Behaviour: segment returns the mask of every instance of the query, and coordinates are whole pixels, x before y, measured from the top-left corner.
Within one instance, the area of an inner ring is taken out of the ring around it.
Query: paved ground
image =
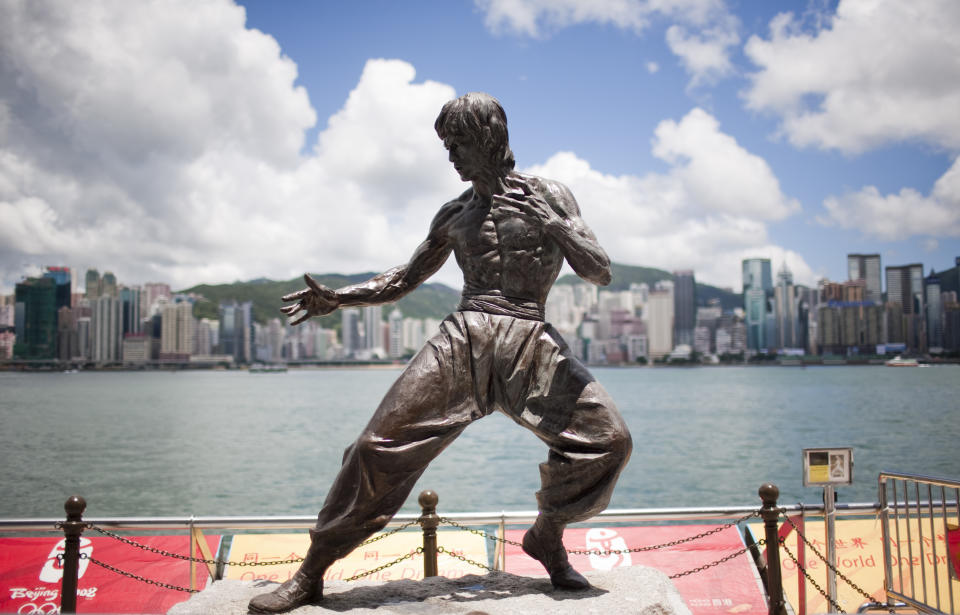
[[[555,591],[546,577],[525,577],[499,572],[452,579],[436,577],[422,581],[404,580],[381,582],[330,582],[325,589],[323,600],[316,605],[305,606],[292,612],[297,615],[317,615],[335,613],[390,615],[438,614],[447,615],[690,615],[689,610],[671,582],[663,573],[649,567],[635,566],[618,568],[610,572],[586,574],[594,588],[583,592]],[[223,580],[170,609],[168,615],[230,615],[247,613],[247,602],[255,595],[272,590],[275,584]]]

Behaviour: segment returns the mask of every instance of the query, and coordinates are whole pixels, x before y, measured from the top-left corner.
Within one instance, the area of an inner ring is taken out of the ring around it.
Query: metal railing
[[[204,544],[202,530],[276,530],[314,527],[316,516],[293,516],[151,517],[79,518],[82,511],[72,497],[67,505],[68,519],[0,519],[0,533],[49,531],[60,528],[64,533],[94,529],[108,535],[118,531],[137,531],[188,530],[191,538],[190,553],[195,553],[195,547]],[[619,523],[660,521],[687,522],[703,520],[726,520],[738,523],[752,516],[763,517],[765,535],[746,547],[756,558],[761,554],[755,545],[780,545],[777,533],[777,523],[780,516],[786,514],[818,515],[824,513],[824,507],[804,504],[777,506],[777,489],[772,485],[764,485],[760,492],[763,507],[735,506],[667,508],[610,509],[591,519],[589,523]],[[449,513],[439,518],[436,513],[436,502],[421,500],[422,514],[398,514],[387,526],[400,529],[418,522],[424,531],[424,545],[418,552],[424,554],[425,576],[435,575],[437,553],[457,556],[436,543],[436,524],[457,526],[464,530],[468,526],[497,526],[495,534],[470,529],[498,542],[492,568],[483,563],[466,560],[483,568],[503,570],[505,562],[505,527],[533,523],[538,511]],[[783,614],[786,607],[782,592],[778,548],[766,550],[767,562],[760,562],[770,613]],[[191,587],[182,591],[193,591],[194,564],[207,564],[214,579],[218,565],[227,563],[218,555],[205,554],[203,559],[189,557],[191,565]],[[837,513],[844,514],[878,513],[878,503],[853,503],[836,505]],[[703,568],[723,563],[718,561],[678,575],[692,574]],[[67,586],[62,595],[66,598],[76,593]],[[69,598],[62,612],[70,612]],[[127,574],[120,570],[105,566],[121,574]],[[656,547],[642,547],[634,550],[643,550]],[[738,554],[729,554],[724,561]],[[126,541],[122,536],[113,537]]]
[[[960,481],[913,474],[881,472],[878,479],[878,491],[881,510],[886,595],[925,613],[960,613],[960,584],[950,556],[960,557],[951,553],[949,535],[960,530]]]

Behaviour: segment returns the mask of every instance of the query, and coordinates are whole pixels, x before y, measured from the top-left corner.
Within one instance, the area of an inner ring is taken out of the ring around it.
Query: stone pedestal
[[[582,615],[690,615],[689,610],[669,578],[658,570],[641,566],[616,568],[612,572],[586,574],[594,589],[580,592],[554,590],[547,577],[525,577],[499,572],[466,576],[459,579],[435,577],[421,581],[403,580],[383,582],[329,582],[324,590],[324,599],[316,605],[308,605],[291,612],[297,615],[339,613],[386,615],[442,614],[447,615],[521,615],[535,614]],[[169,615],[237,615],[247,613],[247,604],[253,596],[274,589],[273,583],[253,583],[226,580],[215,583],[169,611]]]

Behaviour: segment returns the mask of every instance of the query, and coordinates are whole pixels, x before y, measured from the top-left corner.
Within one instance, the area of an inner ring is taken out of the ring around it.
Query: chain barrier
[[[835,612],[840,613],[844,612],[841,606],[830,598],[827,592],[816,582],[797,558],[789,549],[785,543],[781,540],[780,545],[787,554],[793,561],[797,567],[797,569],[801,571],[806,578],[835,610]]]
[[[414,556],[414,555],[423,553],[423,547],[417,547],[416,549],[393,561],[370,570],[355,575],[343,580],[347,582],[351,582],[383,570],[399,563]]]
[[[92,524],[86,524],[84,528],[93,530],[133,547],[163,556],[210,565],[257,566],[268,566],[301,563],[304,558],[259,562],[231,562],[218,559],[208,559],[179,554],[143,544]],[[593,555],[602,556],[646,552],[676,546],[705,538],[760,515],[759,511],[754,511],[734,521],[688,537],[660,544],[619,550],[590,549],[586,550],[568,549],[567,553],[577,555]],[[81,553],[81,558],[88,559],[94,564],[124,576],[164,588],[191,593],[199,591],[149,579],[117,568]],[[468,527],[448,518],[440,517],[440,522],[496,542],[522,547],[521,543],[491,534],[485,531]],[[731,560],[747,552],[749,548],[743,548],[702,566],[669,576],[673,579],[698,573]],[[423,552],[423,547],[419,547],[393,561],[345,579],[348,583],[384,570]],[[496,571],[492,567],[468,558],[442,546],[437,546],[437,553],[443,553],[469,564],[490,571]],[[358,547],[369,545],[415,525],[418,521],[412,521],[360,543]],[[766,542],[762,539],[755,544],[762,545]],[[852,583],[841,574],[848,583]],[[816,553],[821,555],[811,546]]]
[[[495,568],[489,566],[473,560],[453,551],[449,550],[442,546],[437,546],[437,553],[443,553],[464,562],[486,570],[488,571],[495,572]]]
[[[669,576],[670,579],[674,579],[701,572],[710,568],[717,566],[746,553],[749,549],[749,547],[744,547],[744,548],[730,554],[712,562],[696,568],[687,571],[674,574]],[[765,539],[760,539],[755,544],[763,546],[766,542]]]
[[[200,590],[186,588],[171,584],[157,581],[125,571],[100,561],[92,557],[85,553],[80,553],[80,559],[88,559],[91,563],[126,577],[167,589],[179,591],[187,593],[199,593]]]
[[[226,565],[242,567],[285,565],[304,562],[303,557],[261,562],[232,562],[219,559],[208,559],[189,556],[171,552],[143,544],[92,524],[86,524],[84,529],[91,529],[125,544],[142,550],[166,557],[211,565]],[[196,593],[200,590],[195,590],[157,581],[128,572],[107,564],[85,554],[81,553],[79,558],[86,559],[99,566],[118,574],[167,589],[191,593]],[[423,552],[422,546],[393,561],[366,572],[361,573],[344,580],[353,581],[390,567],[415,555]],[[417,523],[417,521],[411,521],[389,531],[382,533],[359,544],[357,548],[371,544],[404,530]],[[62,527],[62,523],[56,523],[58,529]],[[57,555],[62,560],[63,555]]]
[[[206,559],[179,554],[148,546],[92,524],[87,524],[85,529],[91,529],[133,547],[167,557],[211,565],[228,565],[241,567],[252,566],[267,566],[300,563],[305,559],[301,557],[282,560],[259,562],[232,562],[219,559]],[[418,522],[413,521],[404,524],[394,529],[378,535],[359,544],[357,548],[371,544],[404,530]]]
[[[839,570],[833,565],[828,562],[826,558],[803,534],[800,530],[787,515],[784,515],[787,521],[793,529],[806,545],[810,547],[817,557],[826,564],[828,568],[844,581],[852,588],[864,597],[872,605],[879,605],[870,594],[865,591]],[[780,544],[786,548],[782,540]],[[823,591],[814,583],[818,590]],[[807,573],[802,567],[800,569]],[[839,606],[835,605],[839,610]]]
[[[738,526],[749,519],[760,516],[760,511],[753,511],[734,521],[691,536],[661,544],[618,550],[611,550],[593,549],[585,550],[567,549],[567,554],[582,555],[593,555],[602,556],[646,552],[693,542],[720,532],[732,526]],[[492,541],[508,544],[522,548],[522,544],[478,529],[471,528],[445,517],[441,517],[440,522],[485,538]],[[749,548],[745,548],[729,554],[715,561],[691,570],[675,574],[669,577],[672,579],[698,573],[726,562],[747,552]],[[495,570],[488,566],[466,559],[449,551],[442,551],[438,546],[438,552],[444,552],[457,558],[488,570]],[[763,545],[766,540],[760,539],[756,544]]]

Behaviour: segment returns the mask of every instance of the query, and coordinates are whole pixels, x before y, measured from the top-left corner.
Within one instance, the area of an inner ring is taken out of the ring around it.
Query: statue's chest
[[[460,247],[467,253],[476,254],[497,251],[506,256],[516,252],[526,252],[542,246],[544,239],[542,230],[528,221],[516,216],[497,216],[488,210],[476,210],[467,213],[461,220],[454,233]]]

